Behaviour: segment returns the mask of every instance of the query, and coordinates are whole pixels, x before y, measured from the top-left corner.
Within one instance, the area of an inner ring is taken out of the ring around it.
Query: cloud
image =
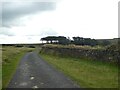
[[[18,20],[22,17],[30,15],[37,13],[42,13],[40,12],[55,10],[56,3],[54,2],[3,2],[2,5],[2,26],[4,27],[8,27],[16,25],[19,25],[19,21],[16,20]]]
[[[9,30],[8,28],[2,27],[0,29],[0,36],[14,36],[14,33]]]
[[[55,36],[59,34],[51,28],[42,28],[42,29],[38,31],[39,30],[33,30],[37,32],[33,32],[33,34],[29,33],[25,33],[27,34],[23,36],[28,36],[32,37],[37,36],[41,37],[50,36]],[[31,29],[31,31],[32,31],[32,30]]]
[[[52,28],[46,28],[42,30],[41,31],[40,36],[54,36],[58,34],[56,31],[52,30]]]

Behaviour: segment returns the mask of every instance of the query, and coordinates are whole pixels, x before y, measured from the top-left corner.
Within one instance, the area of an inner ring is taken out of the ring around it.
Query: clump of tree
[[[97,46],[95,45],[106,46],[111,45],[111,42],[110,41],[106,39],[100,40],[88,38],[78,37],[80,36],[76,37],[71,37],[74,39],[72,40],[69,38],[64,37],[66,36],[48,36],[46,37],[41,38],[41,41],[46,41],[47,43],[56,44],[68,45],[69,44],[82,45]]]
[[[41,38],[41,41],[46,41],[47,43],[56,44],[61,44],[66,45],[70,43],[70,40],[67,38],[63,36],[49,36]]]
[[[102,40],[97,40],[99,45],[102,46],[107,46],[112,44],[113,43],[106,39],[100,39]]]
[[[77,37],[73,37],[73,43],[76,45],[88,45],[93,46],[98,45],[98,44],[97,40],[89,38]]]

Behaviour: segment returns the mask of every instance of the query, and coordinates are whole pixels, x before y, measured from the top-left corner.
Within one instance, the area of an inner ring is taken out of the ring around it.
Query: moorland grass
[[[118,67],[114,65],[103,62],[96,61],[84,59],[73,58],[69,57],[62,57],[50,55],[48,55],[41,53],[40,56],[49,63],[69,77],[83,88],[118,88]]]
[[[21,47],[7,46],[3,46],[2,49],[2,88],[6,88],[13,75],[15,72],[20,60],[25,53],[28,52],[35,50],[33,48]]]

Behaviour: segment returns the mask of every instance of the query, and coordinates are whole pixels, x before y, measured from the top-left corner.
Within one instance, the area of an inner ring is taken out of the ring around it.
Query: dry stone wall
[[[117,64],[120,57],[119,52],[118,51],[114,51],[113,49],[113,51],[105,49],[92,49],[78,48],[65,48],[51,47],[43,46],[40,52],[43,53],[55,55],[58,55],[62,57],[63,56],[73,57],[78,58],[89,58],[94,60],[98,60],[112,63],[116,63]]]

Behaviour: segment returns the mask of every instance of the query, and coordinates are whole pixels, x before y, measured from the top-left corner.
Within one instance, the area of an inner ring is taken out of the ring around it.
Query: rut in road
[[[8,88],[78,88],[80,87],[67,77],[61,72],[57,70],[46,62],[40,57],[38,55],[36,52],[30,52],[26,54],[25,55],[21,60],[19,64],[15,74],[14,73],[13,77],[8,86]]]

